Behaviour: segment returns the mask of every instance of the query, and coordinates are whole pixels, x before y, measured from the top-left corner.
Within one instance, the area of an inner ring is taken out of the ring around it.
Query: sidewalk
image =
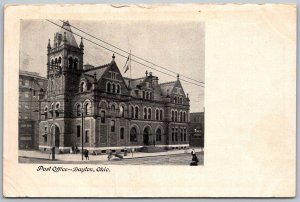
[[[123,159],[141,158],[148,157],[162,156],[179,154],[190,153],[191,153],[192,148],[185,150],[173,150],[162,152],[149,153],[137,152],[133,153],[133,157],[131,153],[127,153],[126,157],[122,152]],[[51,156],[50,154],[46,154],[40,151],[36,150],[29,151],[27,150],[19,150],[19,157],[32,158],[51,160]],[[82,161],[82,157],[81,153],[77,154],[57,154],[55,155],[55,159],[61,161]],[[89,160],[92,161],[108,161],[107,156],[109,155],[93,155],[89,154]],[[202,151],[201,148],[195,148],[196,153]],[[115,159],[119,159],[117,157],[113,156],[111,160]]]

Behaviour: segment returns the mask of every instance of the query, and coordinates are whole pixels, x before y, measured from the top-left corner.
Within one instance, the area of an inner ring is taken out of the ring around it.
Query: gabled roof
[[[107,64],[100,66],[85,70],[84,73],[84,74],[94,77],[95,72],[96,74],[96,78],[98,82],[102,77],[103,75],[110,66],[113,63],[108,63],[110,64]]]
[[[64,39],[64,33],[66,33],[66,44],[73,46],[78,48],[78,45],[72,32],[71,27],[68,21],[64,21],[62,26],[59,32],[62,36],[62,39]]]
[[[171,93],[177,81],[170,81],[172,82],[168,82],[159,84],[161,91],[161,92],[163,96],[167,96],[169,90],[169,94]]]

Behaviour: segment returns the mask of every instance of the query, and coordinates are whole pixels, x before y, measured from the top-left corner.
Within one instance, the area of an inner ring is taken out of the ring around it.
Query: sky
[[[167,69],[198,81],[205,82],[205,36],[204,23],[198,22],[186,22],[146,21],[137,21],[133,22],[123,21],[69,21],[70,24],[90,34],[124,50],[142,58]],[[48,38],[53,44],[54,33],[61,29],[57,26],[45,20],[21,20],[20,49],[20,69],[38,73],[42,76],[46,76],[47,50]],[[99,66],[111,62],[114,51],[116,56],[115,60],[124,77],[130,77],[129,71],[124,74],[123,68],[125,64],[128,54],[120,51],[86,35],[72,28],[73,32],[83,36],[99,44],[111,49],[113,53],[85,40],[84,41],[84,64],[90,64],[95,66]],[[190,112],[200,112],[204,110],[204,88],[181,80],[185,93],[189,93],[190,103]],[[152,72],[152,74],[159,77],[159,83],[161,83],[175,80],[176,74],[167,71],[160,68],[139,60],[141,62],[166,73],[170,74],[175,77],[169,76],[131,61],[131,78],[137,78],[145,76],[145,71]],[[50,20],[58,24],[62,26],[62,22],[58,20]],[[75,36],[77,43],[80,44],[80,36]],[[195,83],[196,82],[182,77],[181,79],[188,80]],[[125,58],[117,54],[119,53],[125,56]]]

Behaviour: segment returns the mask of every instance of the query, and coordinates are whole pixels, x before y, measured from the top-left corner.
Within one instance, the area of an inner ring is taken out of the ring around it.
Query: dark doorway
[[[149,143],[150,129],[151,128],[147,127],[144,129],[143,136],[143,141],[144,145],[149,145],[150,141]]]

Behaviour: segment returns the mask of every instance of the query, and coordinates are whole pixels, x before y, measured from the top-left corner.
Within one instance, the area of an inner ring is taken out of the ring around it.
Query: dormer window
[[[111,92],[111,83],[109,81],[107,84],[107,92]]]
[[[117,84],[117,94],[120,94],[121,92],[120,86],[121,85]]]
[[[87,90],[87,86],[85,82],[81,82],[80,85],[80,92],[83,92]]]

